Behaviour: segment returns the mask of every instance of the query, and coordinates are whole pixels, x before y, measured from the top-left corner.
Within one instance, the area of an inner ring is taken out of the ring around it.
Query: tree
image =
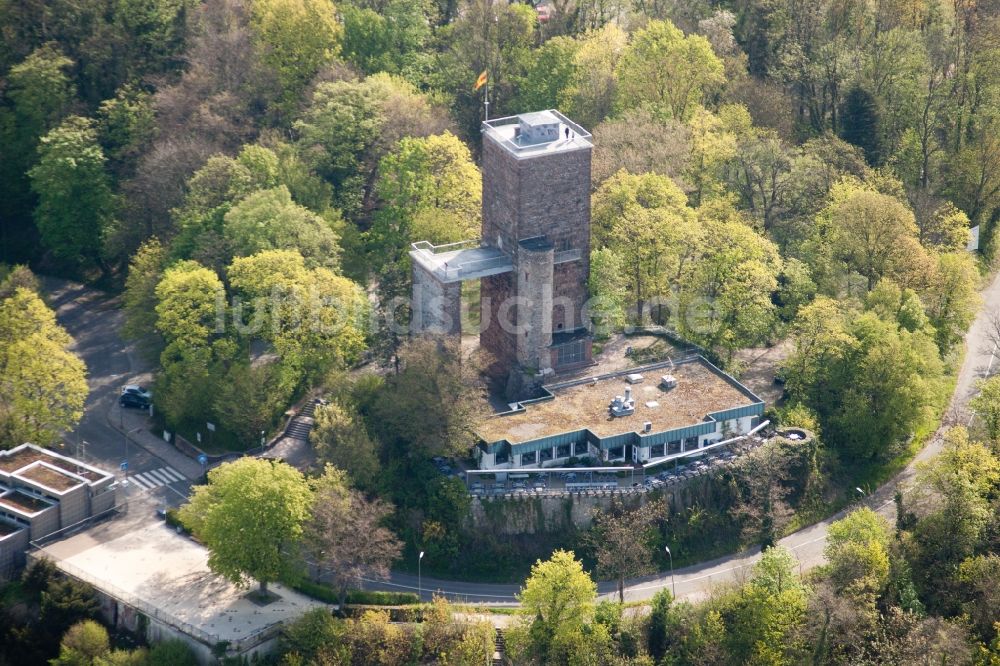
[[[251,256],[235,259],[227,270],[232,292],[240,300],[242,333],[248,339],[262,339],[270,343],[290,370],[315,377],[334,367],[356,360],[364,349],[365,329],[369,307],[365,294],[357,284],[324,268],[308,269],[302,256],[296,250],[266,250]]]
[[[648,629],[647,641],[650,654],[658,663],[662,660],[666,653],[676,628],[674,624],[675,617],[673,596],[669,590],[664,588],[653,595],[651,606]]]
[[[614,107],[618,81],[617,69],[628,46],[628,34],[615,23],[609,23],[582,36],[574,60],[574,69],[568,85],[564,90],[560,100],[560,106],[567,114],[584,127],[596,127],[610,116]]]
[[[397,148],[381,159],[376,192],[382,203],[367,238],[371,260],[376,267],[399,259],[410,242],[424,239],[438,244],[466,240],[479,234],[482,184],[480,173],[472,161],[468,148],[449,131],[441,135],[418,138],[403,138]]]
[[[1000,377],[993,377],[978,381],[978,392],[969,402],[969,407],[977,417],[982,426],[989,441],[994,442],[1000,441]]]
[[[704,201],[722,194],[723,166],[736,155],[736,135],[726,126],[732,124],[704,109],[700,108],[695,110],[687,124],[690,129],[690,150],[684,172],[684,176],[691,189],[691,205],[700,206]],[[727,112],[736,115],[742,115],[746,111],[740,107],[726,107]]]
[[[157,302],[156,287],[161,279],[166,262],[166,249],[157,238],[153,237],[143,243],[132,257],[125,283],[123,306],[125,320],[122,330],[123,337],[140,343],[142,351],[147,355],[154,358],[162,351],[163,340],[157,335],[156,326],[157,319],[156,308]]]
[[[109,637],[106,629],[93,620],[83,620],[70,627],[62,639],[58,658],[50,662],[54,666],[87,666],[103,662],[97,661],[110,651]]]
[[[309,266],[323,266],[336,270],[339,266],[339,237],[331,224],[320,216],[293,202],[288,188],[282,185],[277,188],[257,191],[243,199],[224,215],[223,234],[232,256],[245,257],[267,250],[298,250]]]
[[[707,94],[725,82],[723,62],[714,54],[708,40],[699,35],[685,35],[670,22],[654,20],[635,33],[616,70],[619,82],[617,108],[622,109],[645,107],[661,117],[686,121],[697,106],[702,104]]]
[[[224,286],[214,272],[193,261],[180,261],[166,269],[156,287],[156,329],[166,343],[160,355],[161,370],[156,378],[157,405],[164,414],[169,425],[175,427],[204,422],[212,417],[211,408],[217,394],[215,387],[222,376],[221,368],[236,355],[236,345],[226,335],[226,310]]]
[[[963,605],[980,640],[985,644],[997,635],[996,622],[997,624],[996,611],[1000,602],[1000,556],[991,553],[987,555],[978,555],[964,560],[959,567],[958,576],[963,588],[963,596],[966,600]]]
[[[33,51],[21,62],[12,66],[6,75],[7,85],[5,96],[10,103],[10,108],[0,108],[0,145],[4,145],[4,159],[0,161],[0,210],[5,211],[0,217],[0,247],[7,258],[25,260],[35,255],[35,238],[29,232],[30,216],[35,203],[26,172],[37,162],[36,146],[39,138],[55,126],[68,111],[75,95],[75,90],[67,71],[74,64],[53,44],[44,44]]]
[[[918,475],[918,493],[929,500],[933,507],[932,512],[919,521],[915,530],[915,536],[921,548],[921,559],[913,569],[921,573],[928,591],[941,603],[941,595],[948,591],[940,583],[948,578],[947,573],[975,551],[995,514],[990,502],[1000,485],[1000,462],[985,445],[969,440],[967,431],[960,426],[950,429],[946,434],[944,450],[932,464],[925,464],[920,467]]]
[[[91,585],[66,578],[51,580],[41,594],[39,618],[44,627],[57,637],[73,624],[82,620],[96,618],[101,607],[96,591]]]
[[[881,278],[890,277],[905,287],[911,284],[911,274],[925,263],[925,254],[917,240],[917,229],[912,212],[896,197],[865,189],[855,189],[836,194],[828,213],[832,222],[833,248],[848,267],[867,279],[867,287],[870,291]]]
[[[517,103],[518,107],[525,110],[536,110],[558,108],[566,90],[570,85],[576,69],[575,58],[581,43],[571,37],[557,36],[548,40],[530,53],[523,78],[519,81]]]
[[[310,434],[310,440],[320,460],[346,471],[360,488],[373,488],[379,471],[379,462],[375,444],[369,435],[364,424],[343,406],[335,401],[317,408],[314,417],[314,427]]]
[[[594,516],[594,524],[587,536],[587,542],[594,552],[598,574],[617,580],[620,602],[624,603],[625,578],[636,577],[653,572],[651,546],[653,534],[651,528],[654,515],[654,505],[648,504],[630,509],[618,500],[607,510],[598,510]]]
[[[518,597],[521,607],[518,612],[522,623],[520,632],[515,632],[513,643],[524,655],[541,663],[557,663],[561,655],[571,648],[573,639],[580,637],[584,627],[593,620],[597,591],[595,584],[571,551],[556,550],[549,560],[536,562]]]
[[[806,305],[815,298],[817,291],[817,286],[812,278],[808,265],[798,259],[789,258],[784,261],[782,271],[778,276],[778,291],[775,298],[780,309],[779,313],[783,321],[791,321],[802,307]]]
[[[287,408],[292,399],[293,383],[289,381],[280,363],[270,362],[252,363],[244,361],[231,363],[224,377],[217,384],[216,394],[212,404],[212,410],[225,430],[235,435],[243,448],[248,449],[264,444],[261,440],[264,433],[272,429],[277,419]]]
[[[276,109],[280,117],[289,115],[295,110],[305,88],[319,70],[339,54],[342,28],[336,19],[335,8],[329,0],[264,0],[251,5],[251,23],[255,45],[259,52],[261,61],[274,70],[278,89]]]
[[[246,457],[222,465],[208,472],[208,485],[194,486],[192,498],[180,509],[179,518],[209,549],[208,564],[211,570],[240,587],[246,586],[251,578],[259,582],[261,595],[266,597],[268,582],[293,579],[298,569],[294,553],[303,535],[303,530],[313,499],[313,492],[300,472],[283,462]]]
[[[636,175],[621,171],[603,183],[591,198],[595,245],[609,248],[620,260],[634,300],[638,318],[645,315],[645,306],[651,298],[667,294],[701,249],[701,230],[695,220],[695,213],[687,207],[685,195],[669,178],[652,173]]]
[[[936,254],[936,269],[921,296],[930,322],[934,328],[939,349],[944,353],[962,339],[974,319],[981,300],[976,288],[980,278],[973,258],[968,252],[961,252]]]
[[[459,359],[457,351],[428,338],[417,338],[410,341],[400,352],[402,370],[396,375],[387,377],[380,398],[373,407],[372,424],[378,439],[408,458],[429,458],[435,456],[464,456],[477,441],[476,428],[487,412],[484,392],[476,359]]]
[[[139,156],[148,148],[156,134],[156,121],[150,95],[132,85],[125,85],[116,91],[115,97],[102,102],[98,110],[98,138],[109,163],[109,170],[120,178],[133,174]]]
[[[870,92],[859,86],[855,86],[847,93],[841,113],[842,119],[841,137],[848,142],[863,149],[867,162],[874,166],[881,164],[883,157],[879,139],[880,135],[880,120],[875,100]]]
[[[830,566],[830,577],[838,591],[854,597],[869,597],[872,601],[884,591],[889,579],[889,549],[891,538],[890,526],[882,516],[865,507],[854,511],[830,526],[824,554]]]
[[[783,212],[793,186],[792,170],[794,153],[786,147],[776,132],[768,129],[756,129],[737,133],[735,153],[728,162],[724,171],[729,188],[738,195],[741,206],[749,211],[756,222],[767,232],[774,228]]]
[[[190,647],[180,639],[160,641],[150,648],[147,659],[147,666],[197,666],[198,662]]]
[[[423,50],[432,36],[428,16],[432,10],[428,1],[391,0],[387,2],[373,2],[367,7],[364,2],[342,4],[339,9],[343,19],[343,53],[346,60],[354,64],[363,72],[369,75],[381,72],[396,74],[417,73],[429,55]]]
[[[375,205],[375,188],[380,160],[404,137],[422,137],[442,132],[450,124],[445,111],[433,105],[428,97],[420,94],[413,85],[397,77],[378,73],[361,82],[343,81],[319,83],[300,119],[294,123],[302,159],[333,186],[337,206],[350,218],[366,219]]]
[[[42,446],[52,446],[59,442],[63,432],[74,427],[82,416],[84,403],[88,393],[85,364],[69,350],[72,340],[63,328],[56,323],[55,315],[35,293],[23,287],[17,287],[12,295],[0,300],[0,448],[9,448],[29,441]]]
[[[360,492],[349,487],[349,480],[345,473],[327,464],[321,477],[315,481],[315,499],[312,509],[312,514],[305,527],[305,545],[320,569],[320,577],[330,577],[339,595],[339,602],[342,608],[349,588],[365,578],[372,577],[382,579],[388,578],[390,565],[399,558],[403,545],[384,524],[393,512],[391,505],[379,499],[369,500]]]
[[[978,119],[970,128],[971,138],[951,156],[947,169],[946,190],[950,197],[967,215],[973,223],[983,225],[984,237],[989,239],[990,219],[1000,202],[1000,136],[996,130],[1000,125],[1000,117],[991,112]]]
[[[71,116],[40,140],[38,163],[28,172],[33,190],[38,196],[38,205],[35,211],[35,220],[43,242],[60,261],[75,263],[81,257],[107,272],[109,268],[104,261],[102,241],[115,213],[116,203],[105,168],[105,159],[98,142],[92,120]]]
[[[157,322],[155,327],[169,344],[182,352],[207,345],[214,333],[218,334],[225,312],[219,312],[220,301],[224,305],[224,287],[215,273],[193,261],[181,261],[165,270],[155,289]]]
[[[773,547],[764,551],[759,561],[755,564],[750,582],[739,591],[724,601],[720,613],[726,624],[724,643],[731,663],[762,663],[779,664],[790,663],[786,653],[794,641],[794,636],[805,614],[807,598],[806,590],[793,571],[796,563],[795,556],[783,548]]]
[[[465,4],[452,25],[447,28],[448,40],[447,46],[434,62],[431,86],[447,93],[451,99],[450,106],[464,135],[471,136],[478,132],[481,119],[480,109],[482,92],[472,91],[472,85],[481,71],[488,70],[491,113],[498,117],[515,112],[516,88],[529,61],[531,49],[536,43],[537,11],[522,3],[497,3],[492,0],[472,0]]]
[[[964,251],[969,242],[971,222],[965,213],[947,201],[930,215],[918,217],[917,222],[919,230],[919,240],[928,249],[937,249],[943,253]]]
[[[714,243],[703,248],[701,255],[681,278],[678,308],[678,331],[687,338],[725,353],[727,362],[738,348],[763,342],[773,329],[777,312],[772,296],[777,289],[781,260],[776,245],[738,219],[716,220],[710,211],[706,211],[711,217],[704,222],[705,238],[715,238]]]
[[[632,109],[615,118],[605,121],[593,128],[594,153],[592,159],[592,186],[596,188],[622,169],[633,174],[654,173],[667,176],[686,187],[688,183],[680,178],[693,148],[692,133],[685,124],[674,120],[660,120],[644,109]]]
[[[887,446],[901,441],[911,433],[933,401],[934,388],[943,376],[942,365],[933,342],[925,333],[896,330],[896,323],[881,322],[867,312],[852,322],[852,334],[858,342],[857,352],[848,356],[844,365],[834,368],[834,372],[846,372],[847,383],[838,385],[840,396],[837,413],[822,426],[828,441],[843,446],[852,454],[873,459],[886,452]]]
[[[280,652],[286,655],[283,663],[297,663],[288,658],[293,655],[304,663],[324,663],[320,660],[329,660],[334,663],[350,663],[351,656],[347,638],[350,627],[335,619],[327,608],[317,607],[307,611],[295,620],[283,625],[280,640]]]
[[[7,97],[13,102],[20,135],[26,140],[20,145],[24,148],[30,148],[37,139],[57,124],[65,114],[75,96],[75,88],[66,70],[74,65],[73,61],[66,57],[54,43],[47,43],[36,49],[20,63],[10,68],[9,75],[9,88],[6,92]]]
[[[832,300],[821,297],[801,309],[792,326],[797,351],[788,360],[787,386],[793,400],[802,401],[818,415],[826,443],[860,458],[874,459],[907,436],[924,416],[942,379],[942,364],[934,342],[924,330],[911,332],[900,326],[898,320],[882,321],[874,311],[848,317],[844,309]]]
[[[591,256],[589,283],[588,287],[591,298],[589,305],[589,315],[594,324],[594,333],[596,337],[607,336],[623,326],[626,320],[627,292],[627,283],[621,259],[609,248],[599,248],[592,251]]]

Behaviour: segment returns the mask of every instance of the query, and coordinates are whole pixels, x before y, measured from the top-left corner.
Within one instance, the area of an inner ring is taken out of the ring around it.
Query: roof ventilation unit
[[[635,401],[632,396],[630,387],[626,387],[624,396],[616,396],[609,405],[609,409],[613,417],[619,417],[631,415],[635,412]]]
[[[670,374],[661,376],[660,383],[661,387],[668,390],[671,389],[676,388],[677,384],[677,380],[676,377]]]

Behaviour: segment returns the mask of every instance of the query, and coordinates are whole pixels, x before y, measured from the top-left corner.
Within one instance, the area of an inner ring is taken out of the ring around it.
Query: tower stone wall
[[[559,138],[547,150],[517,149],[505,133],[491,131],[488,122],[484,133],[482,167],[483,188],[482,243],[510,254],[514,277],[494,276],[481,281],[481,296],[490,303],[490,322],[481,335],[481,345],[496,359],[499,369],[524,365],[542,370],[550,369],[560,356],[550,352],[553,333],[569,333],[586,325],[582,317],[584,305],[589,297],[591,146],[588,135],[579,137],[579,128],[567,122],[559,127]],[[542,284],[535,250],[528,249],[524,241],[543,239],[551,249],[552,261],[543,291],[536,288]],[[515,319],[504,319],[503,301],[516,297]],[[524,262],[532,262],[531,279],[524,281]],[[544,323],[546,329],[535,334],[521,330]],[[512,323],[518,332],[513,334],[503,329],[506,323]],[[532,364],[528,359],[538,359],[539,365]]]

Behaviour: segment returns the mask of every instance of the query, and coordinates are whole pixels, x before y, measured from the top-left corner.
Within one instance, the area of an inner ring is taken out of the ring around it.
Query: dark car
[[[148,409],[150,405],[149,399],[142,395],[133,393],[123,393],[119,398],[119,405],[124,408],[129,408]]]

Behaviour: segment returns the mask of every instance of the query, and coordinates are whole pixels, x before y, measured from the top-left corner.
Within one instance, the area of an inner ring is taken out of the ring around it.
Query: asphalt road
[[[140,495],[160,503],[176,505],[187,496],[198,467],[144,430],[145,420],[136,413],[119,414],[116,400],[121,384],[148,381],[148,371],[118,334],[123,318],[119,302],[81,285],[54,279],[44,279],[44,288],[60,322],[76,340],[74,350],[87,362],[90,393],[80,425],[64,437],[68,453],[81,455],[87,462],[115,471],[127,455],[130,476],[151,479],[151,472],[167,480],[160,471],[165,467],[182,473],[186,480],[154,486],[133,481],[128,488],[129,497]],[[714,585],[743,581],[760,553],[757,548],[674,571],[673,580],[667,572],[629,582],[625,593],[627,601],[649,599],[659,590],[674,585],[677,596],[691,600],[707,597]],[[1000,275],[982,293],[984,304],[966,337],[966,354],[948,416],[965,423],[969,417],[965,407],[975,392],[975,381],[992,373],[995,350],[989,335],[990,313],[1000,307]],[[366,588],[403,591],[419,591],[426,600],[436,593],[458,600],[480,603],[513,604],[520,586],[443,580],[394,572],[388,581],[366,581]],[[842,517],[843,512],[782,539],[779,543],[796,554],[802,572],[822,563],[828,525]],[[941,448],[940,436],[934,436],[902,472],[863,500],[894,521],[894,493],[912,480],[918,464],[938,454]],[[604,582],[598,585],[601,597],[612,598],[617,592],[614,582]]]
[[[170,457],[174,450],[164,451],[157,447],[156,439],[148,430],[147,417],[139,410],[119,410],[117,400],[122,384],[149,382],[149,372],[118,333],[124,320],[120,302],[103,293],[73,282],[45,277],[42,284],[47,300],[56,312],[57,320],[75,340],[73,351],[82,357],[87,367],[89,392],[83,417],[75,430],[64,434],[65,452],[118,475],[120,481],[126,480],[120,464],[127,460],[130,480],[126,490],[129,498],[142,494],[152,495],[162,503],[175,505],[187,496],[197,464]]]
[[[665,587],[675,586],[677,597],[692,600],[702,599],[709,595],[713,586],[723,583],[739,583],[746,579],[752,566],[759,557],[759,547],[739,553],[676,570],[673,577],[667,572],[628,582],[625,592],[626,600],[646,600]],[[990,314],[1000,308],[1000,273],[982,292],[983,306],[965,338],[966,354],[958,375],[956,387],[945,421],[949,423],[967,423],[971,417],[967,409],[968,400],[976,394],[976,382],[993,372],[996,349],[990,335]],[[454,599],[477,603],[514,604],[519,585],[484,584],[441,580],[394,572],[388,581],[366,581],[367,588],[402,591],[420,591],[422,598],[429,599],[434,592]],[[940,430],[915,457],[913,461],[895,477],[860,501],[874,508],[894,524],[895,518],[894,494],[911,483],[919,465],[940,453],[942,444]],[[798,558],[800,573],[824,563],[823,551],[829,525],[844,516],[844,511],[786,537],[778,542]],[[618,594],[614,582],[599,583],[600,596],[610,599]]]

